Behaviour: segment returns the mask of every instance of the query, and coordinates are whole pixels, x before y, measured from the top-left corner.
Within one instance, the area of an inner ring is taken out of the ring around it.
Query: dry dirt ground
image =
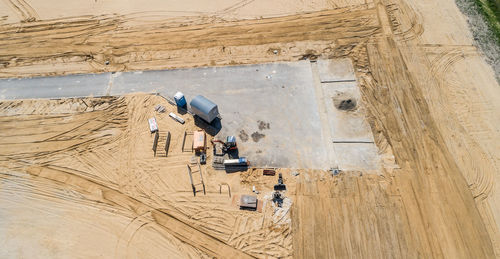
[[[282,169],[292,203],[290,210],[275,210],[268,201],[260,213],[238,210],[226,193],[219,194],[219,183],[229,183],[233,196],[248,192],[253,184],[261,191],[260,198],[265,201],[276,178],[264,178],[260,170],[228,175],[206,168],[207,195],[192,196],[185,168],[191,156],[180,151],[179,137],[184,130],[196,128],[188,116],[186,126],[175,125],[168,117],[159,117],[160,127],[173,133],[172,153],[167,158],[153,157],[150,149],[152,138],[144,124],[156,104],[164,101],[159,96],[137,95],[115,98],[0,102],[1,234],[2,256],[89,257],[233,257],[360,258],[416,257],[425,258],[491,258],[500,256],[500,188],[499,184],[500,130],[500,89],[492,70],[475,47],[465,19],[451,0],[295,1],[224,0],[218,1],[151,1],[125,5],[115,1],[83,1],[69,5],[53,1],[5,0],[0,3],[0,77],[13,77],[253,63],[304,59],[348,57],[353,61],[370,125],[381,153],[393,153],[398,167],[384,168],[377,176],[348,171],[334,177],[327,172],[302,170],[298,176],[291,176],[290,170]]]

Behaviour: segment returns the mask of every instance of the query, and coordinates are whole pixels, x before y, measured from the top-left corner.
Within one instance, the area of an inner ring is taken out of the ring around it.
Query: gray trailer
[[[209,123],[211,123],[215,118],[219,116],[219,113],[217,105],[203,96],[199,95],[198,95],[191,100],[190,105],[191,108],[191,112],[204,120]]]

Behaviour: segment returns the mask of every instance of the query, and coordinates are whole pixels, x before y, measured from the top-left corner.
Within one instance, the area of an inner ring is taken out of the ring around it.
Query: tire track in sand
[[[26,1],[22,0],[4,0],[4,2],[12,8],[18,15],[22,22],[33,22],[41,19],[35,10],[35,9],[30,6]]]
[[[89,180],[74,174],[62,171],[44,167],[34,167],[28,168],[27,172],[34,176],[52,180],[65,185],[69,185],[84,190],[91,190],[99,201],[114,204],[119,207],[130,211],[138,215],[144,215],[151,211],[153,219],[156,223],[163,227],[163,229],[182,241],[212,256],[220,258],[254,258],[243,251],[235,249],[224,242],[185,223],[181,220],[168,213],[168,211],[154,208],[119,191]]]
[[[424,31],[422,19],[423,19],[420,13],[419,13],[407,3],[401,0],[386,0],[388,1],[383,1],[387,11],[387,15],[389,16],[391,26],[394,33],[395,38],[399,41],[407,41],[417,39]]]
[[[44,66],[50,64],[52,72],[57,64],[64,65],[65,73],[87,72],[120,71],[144,66],[144,69],[158,69],[167,67],[178,59],[184,62],[199,62],[204,59],[209,63],[212,58],[202,58],[201,54],[220,58],[221,47],[225,48],[247,46],[260,46],[268,44],[279,44],[312,41],[328,42],[339,49],[365,41],[368,37],[378,34],[380,30],[375,9],[366,7],[363,9],[354,9],[346,8],[263,19],[185,25],[181,23],[159,21],[137,24],[125,24],[132,18],[127,16],[103,16],[70,18],[31,23],[21,27],[17,24],[7,25],[0,27],[0,78],[13,74],[13,69],[18,68],[22,70],[15,76],[26,76],[42,70],[26,70],[30,66]],[[256,53],[247,53],[243,60],[247,63],[262,56],[263,51],[257,48],[251,48]],[[300,54],[305,55],[310,46],[303,46]],[[195,55],[179,55],[179,53],[195,51]],[[229,55],[225,62],[233,61]],[[272,59],[277,58],[272,54]],[[33,48],[35,42],[37,47]]]
[[[464,170],[463,173],[475,199],[480,201],[486,199],[491,195],[495,182],[495,177],[494,172],[497,170],[487,161],[492,161],[495,159],[490,155],[484,152],[478,143],[471,138],[466,132],[472,132],[472,130],[468,130],[463,127],[459,127],[456,131],[462,137],[456,137],[454,142],[460,142],[462,146],[455,147],[465,151],[467,155],[458,162],[462,163],[466,163],[469,170]],[[437,53],[437,57],[433,59],[431,66],[431,71],[438,80],[444,95],[453,95],[454,97],[449,99],[458,99],[469,100],[471,95],[469,95],[460,83],[452,79],[447,79],[447,76],[454,65],[459,62],[463,62],[467,56],[473,56],[478,54],[474,46],[439,46],[433,50]],[[462,106],[463,112],[475,110],[471,107],[475,104],[464,102],[459,105]],[[456,120],[461,122],[466,125],[469,123],[459,116],[455,115],[457,111],[450,111],[448,116],[455,116]]]

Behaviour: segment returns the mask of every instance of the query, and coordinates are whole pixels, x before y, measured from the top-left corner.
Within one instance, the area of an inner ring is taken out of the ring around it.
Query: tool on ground
[[[183,119],[177,115],[172,112],[168,114],[170,115],[169,116],[173,118],[175,120],[182,124],[186,123],[185,122],[184,119]]]

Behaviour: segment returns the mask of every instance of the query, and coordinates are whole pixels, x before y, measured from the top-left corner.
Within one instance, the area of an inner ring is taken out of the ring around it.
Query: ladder
[[[189,175],[192,188],[194,196],[196,196],[196,191],[197,193],[196,186],[202,186],[204,195],[206,195],[205,186],[203,179],[202,170],[200,165],[198,161],[197,165],[193,166],[195,170],[197,169],[197,171],[194,171],[193,170],[189,164],[187,166],[188,173]],[[200,182],[199,180],[199,182],[195,184],[194,180],[193,179],[193,175],[199,173]]]

